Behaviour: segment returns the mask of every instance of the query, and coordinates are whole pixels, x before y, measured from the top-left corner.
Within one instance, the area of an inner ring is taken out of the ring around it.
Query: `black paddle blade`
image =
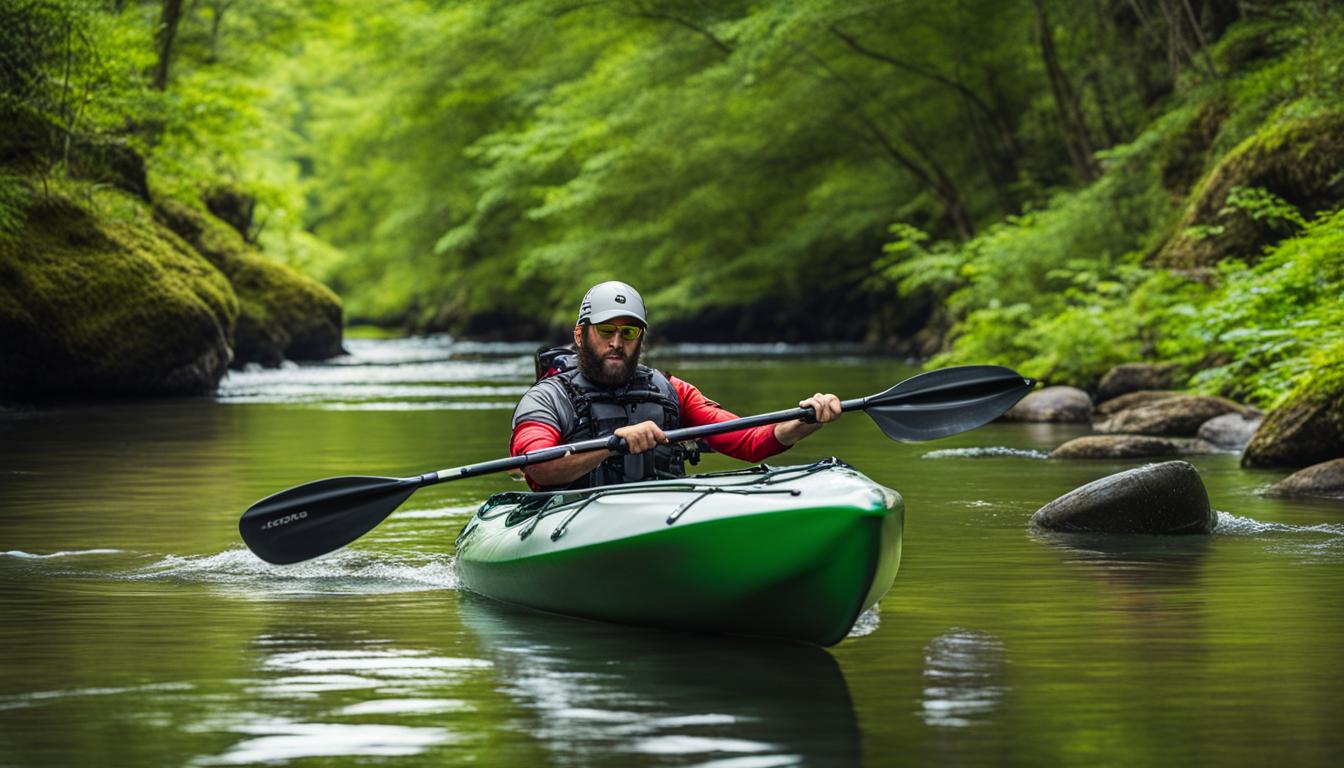
[[[999,417],[1020,400],[1036,384],[1007,367],[988,365],[972,365],[933,370],[910,378],[883,393],[866,399],[865,410],[889,438],[905,441],[926,441],[948,436],[979,427]]]
[[[346,476],[315,481],[274,494],[256,503],[243,514],[239,522],[240,535],[252,552],[265,561],[276,564],[290,564],[331,552],[350,543],[377,525],[419,487],[421,478],[396,478],[361,476]]]

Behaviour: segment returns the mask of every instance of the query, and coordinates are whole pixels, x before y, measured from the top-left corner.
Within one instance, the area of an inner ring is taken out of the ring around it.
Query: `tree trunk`
[[[1089,136],[1076,95],[1059,63],[1053,39],[1053,31],[1042,0],[1033,0],[1037,18],[1042,58],[1053,96],[1062,133],[1071,159],[1081,178],[1086,181],[1095,180],[1101,173],[1093,155],[1093,143]]]
[[[1195,38],[1194,42],[1198,47],[1207,72],[1212,78],[1217,79],[1219,74],[1209,51],[1206,39],[1201,28],[1199,20],[1196,15],[1188,0],[1181,0],[1190,23]]]
[[[209,46],[208,61],[212,63],[216,62],[218,57],[218,48],[219,36],[224,12],[227,8],[229,4],[218,4],[212,10],[211,27],[209,41]]]
[[[861,55],[890,65],[902,71],[929,80],[952,90],[958,94],[981,114],[994,130],[999,141],[1007,152],[1017,155],[1021,153],[1021,149],[1013,133],[1002,116],[993,109],[975,92],[957,79],[944,76],[936,72],[928,71],[890,55],[867,48],[853,37],[839,29],[836,25],[831,25],[830,32],[850,48]]]
[[[163,0],[160,21],[158,31],[158,57],[152,85],[154,89],[162,91],[166,89],[169,73],[172,50],[181,13],[182,0]]]
[[[846,104],[865,129],[868,135],[895,165],[906,170],[939,201],[958,236],[967,240],[975,234],[974,224],[965,206],[958,187],[934,157],[921,146],[908,121],[898,111],[895,117],[904,129],[904,143],[915,153],[914,157],[896,144],[868,113],[865,107],[868,97],[826,62],[806,47],[793,43],[792,47],[810,59],[847,92]]]

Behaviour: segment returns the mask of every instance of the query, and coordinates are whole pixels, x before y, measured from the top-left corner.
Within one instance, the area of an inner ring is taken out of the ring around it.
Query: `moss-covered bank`
[[[172,201],[161,201],[155,212],[138,197],[84,183],[66,182],[48,188],[11,176],[5,179],[0,239],[0,399],[122,395],[188,395],[212,391],[229,366],[254,362],[276,366],[284,359],[320,359],[341,353],[341,302],[330,290],[289,268],[269,261],[244,243],[231,229],[200,211]]]
[[[237,232],[209,214],[174,200],[165,200],[155,204],[155,218],[183,238],[228,278],[239,300],[240,310],[234,333],[234,366],[253,362],[275,367],[283,360],[319,360],[341,354],[342,309],[340,299],[328,288],[284,265],[268,260],[245,242]]]
[[[1333,112],[1308,118],[1268,124],[1221,159],[1194,192],[1174,234],[1157,254],[1156,263],[1172,267],[1208,267],[1230,257],[1256,261],[1264,248],[1299,230],[1306,221],[1322,211],[1337,210],[1344,202],[1344,112]]]
[[[208,391],[216,385],[231,359],[230,335],[239,312],[238,300],[224,275],[170,233],[150,220],[112,221],[99,216],[86,205],[66,196],[41,194],[28,189],[24,203],[14,209],[22,224],[0,237],[0,396],[18,398],[87,395],[181,395]]]

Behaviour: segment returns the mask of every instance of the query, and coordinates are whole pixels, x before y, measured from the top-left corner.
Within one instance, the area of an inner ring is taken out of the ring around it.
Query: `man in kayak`
[[[639,364],[647,323],[642,296],[632,287],[616,280],[594,285],[583,298],[574,330],[576,366],[539,380],[524,396],[514,411],[511,455],[616,434],[629,445],[628,455],[610,455],[601,451],[572,455],[524,468],[531,487],[546,490],[580,488],[684,475],[685,448],[668,442],[665,431],[737,419],[689,383]],[[779,453],[841,416],[840,400],[833,394],[816,393],[798,404],[815,410],[815,422],[795,420],[705,438],[710,449],[753,464]]]

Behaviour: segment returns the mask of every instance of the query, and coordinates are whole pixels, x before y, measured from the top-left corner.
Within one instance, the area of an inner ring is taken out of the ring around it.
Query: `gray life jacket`
[[[651,420],[665,431],[678,428],[680,424],[680,402],[675,388],[663,373],[640,364],[630,380],[620,387],[610,388],[595,385],[575,369],[553,375],[568,396],[576,416],[574,428],[561,439],[565,443],[611,436],[618,428]],[[688,453],[680,444],[662,445],[638,455],[613,455],[588,474],[562,488],[577,489],[645,480],[681,477],[685,475],[684,463]]]

